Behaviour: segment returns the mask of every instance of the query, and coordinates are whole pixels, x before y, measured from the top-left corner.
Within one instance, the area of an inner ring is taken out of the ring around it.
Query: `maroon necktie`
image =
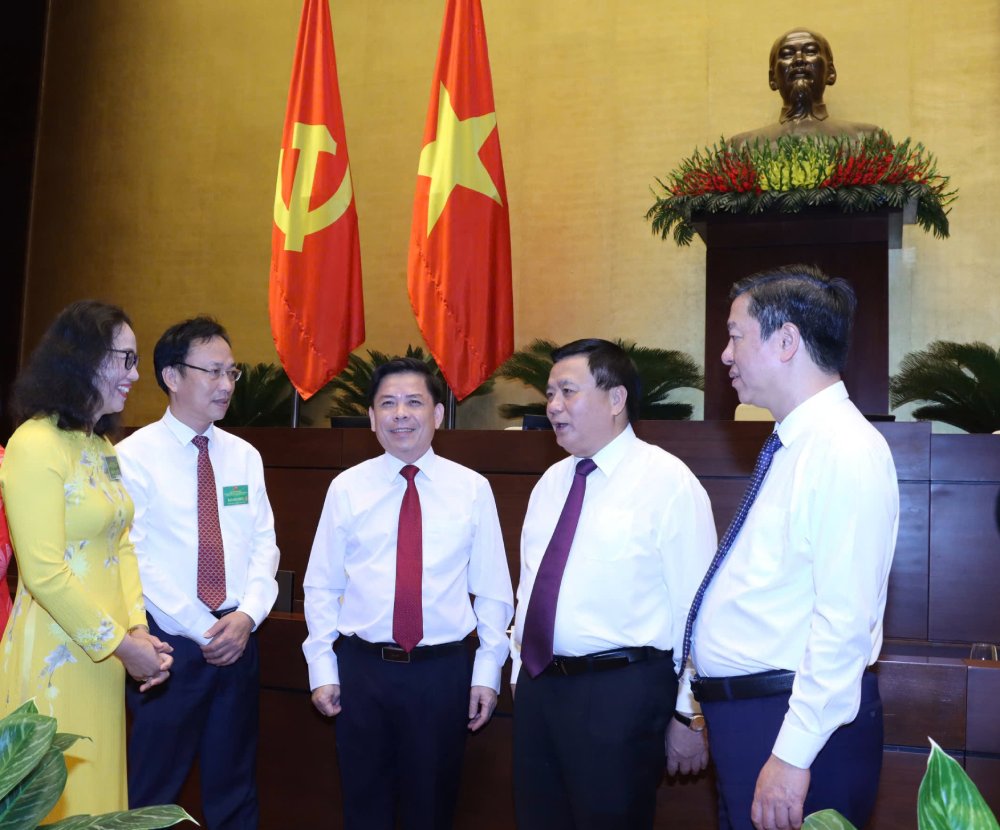
[[[420,501],[414,479],[420,469],[413,465],[405,465],[399,473],[408,481],[400,509],[397,540],[395,593],[393,615],[393,638],[406,652],[410,652],[423,638],[422,600],[421,595],[422,569],[422,525]]]
[[[537,572],[531,593],[522,636],[521,655],[522,663],[532,677],[536,677],[546,669],[553,659],[554,626],[559,589],[580,516],[586,487],[586,477],[598,467],[592,459],[586,458],[578,462],[570,490],[554,531]]]
[[[197,477],[198,481],[198,554],[197,589],[198,598],[210,609],[217,610],[227,596],[224,551],[219,517],[217,494],[214,472],[208,451],[208,438],[202,435],[193,437],[192,442],[198,449]]]

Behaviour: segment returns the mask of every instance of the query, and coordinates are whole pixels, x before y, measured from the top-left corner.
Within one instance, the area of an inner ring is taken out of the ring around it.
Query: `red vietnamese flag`
[[[477,388],[513,351],[513,312],[509,217],[483,17],[480,0],[448,0],[419,165],[408,264],[408,292],[422,334],[457,399],[462,400]]]
[[[283,132],[275,196],[269,303],[272,334],[279,357],[291,381],[306,400],[346,366],[349,353],[365,340],[358,226],[338,83],[328,0],[305,0],[299,31]]]

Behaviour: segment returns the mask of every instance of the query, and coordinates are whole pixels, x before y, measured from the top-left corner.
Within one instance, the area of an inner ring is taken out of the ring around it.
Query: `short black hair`
[[[178,366],[186,361],[192,344],[208,341],[217,337],[221,338],[231,347],[231,341],[224,327],[212,317],[202,315],[175,324],[166,330],[155,345],[153,358],[157,384],[169,396],[170,391],[163,379],[163,369],[169,366]],[[184,367],[180,367],[180,371],[184,373]]]
[[[618,344],[602,339],[590,338],[573,341],[550,352],[553,364],[573,356],[582,355],[587,356],[589,369],[596,382],[598,388],[609,390],[618,386],[623,386],[627,392],[626,407],[629,422],[635,424],[639,419],[640,412],[641,380],[635,364],[625,351]]]
[[[444,403],[445,395],[443,385],[439,377],[434,374],[426,361],[411,357],[396,357],[376,367],[372,374],[368,392],[368,404],[370,408],[374,408],[374,402],[383,379],[389,375],[405,373],[415,373],[423,376],[429,393],[435,405]]]
[[[808,352],[816,366],[828,374],[841,373],[846,365],[857,302],[856,295],[850,284],[843,278],[829,276],[817,267],[803,264],[793,264],[753,274],[735,283],[730,293],[731,301],[744,294],[749,296],[748,313],[759,323],[761,340],[765,340],[788,321],[797,327]]]
[[[119,422],[119,413],[105,414],[94,423],[94,414],[103,403],[103,395],[94,381],[114,344],[115,335],[123,325],[131,325],[131,320],[120,307],[93,300],[84,300],[73,303],[62,310],[47,330],[15,382],[11,398],[15,424],[39,415],[56,415],[59,429],[90,431],[102,436],[115,430]]]

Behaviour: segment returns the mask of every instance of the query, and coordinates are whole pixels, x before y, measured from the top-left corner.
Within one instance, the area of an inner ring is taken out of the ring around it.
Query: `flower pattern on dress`
[[[101,652],[104,646],[115,637],[116,626],[113,620],[103,617],[98,628],[79,631],[73,639],[80,647],[89,652]]]
[[[85,580],[90,570],[90,558],[84,550],[85,546],[85,540],[76,545],[69,544],[66,549],[65,558],[69,569],[79,580]]]
[[[46,656],[44,660],[45,664],[39,676],[41,679],[45,679],[50,687],[51,685],[55,671],[65,664],[77,663],[76,657],[72,654],[67,645],[61,644]]]
[[[68,480],[64,484],[64,495],[68,506],[77,506],[83,501],[82,485],[77,481]]]

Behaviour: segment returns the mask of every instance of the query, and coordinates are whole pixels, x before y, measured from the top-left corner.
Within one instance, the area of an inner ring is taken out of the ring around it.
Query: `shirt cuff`
[[[675,706],[675,710],[689,716],[695,714],[701,714],[701,708],[699,703],[695,699],[691,687],[691,680],[692,672],[689,668],[681,676],[678,683],[678,688]]]
[[[328,653],[324,653],[321,657],[308,664],[310,691],[325,685],[340,685],[339,668],[336,654],[331,649]]]
[[[484,686],[490,688],[499,693],[500,682],[501,678],[501,669],[489,655],[477,653],[474,662],[471,684],[473,686]]]
[[[270,611],[270,607],[262,607],[262,603],[252,601],[245,597],[243,601],[237,606],[236,610],[240,611],[250,617],[253,622],[253,631],[256,631],[258,627],[267,617]]]
[[[809,769],[813,762],[828,740],[828,736],[818,736],[789,723],[787,716],[782,725],[772,750],[774,755],[785,762],[802,769]]]

